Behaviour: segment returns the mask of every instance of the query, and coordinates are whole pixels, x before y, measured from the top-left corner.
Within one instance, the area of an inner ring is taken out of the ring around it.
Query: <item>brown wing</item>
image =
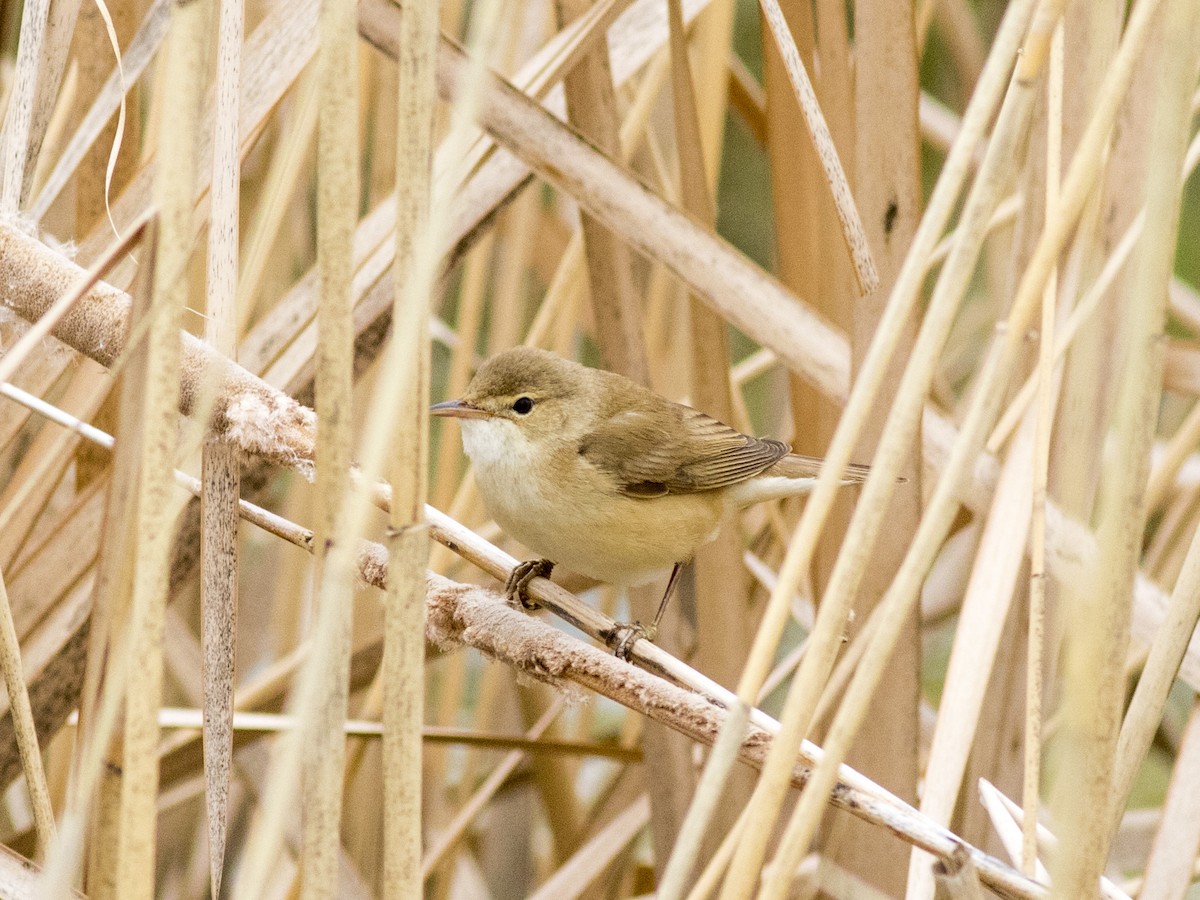
[[[788,453],[789,447],[780,441],[750,437],[696,410],[676,403],[650,411],[638,409],[622,412],[605,421],[582,439],[579,453],[596,467],[614,476],[621,491],[631,496],[646,497],[701,492],[735,484],[762,472]]]

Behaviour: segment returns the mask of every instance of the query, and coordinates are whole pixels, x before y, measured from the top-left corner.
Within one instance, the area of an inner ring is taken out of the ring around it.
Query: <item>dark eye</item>
[[[523,396],[516,399],[512,406],[513,411],[520,415],[528,415],[532,410],[535,402],[529,397]]]

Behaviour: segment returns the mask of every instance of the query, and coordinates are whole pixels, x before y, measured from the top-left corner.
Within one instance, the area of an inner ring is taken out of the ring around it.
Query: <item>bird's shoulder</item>
[[[650,498],[670,494],[696,493],[730,486],[762,472],[788,453],[790,447],[779,441],[751,437],[696,409],[666,400],[644,388],[630,394],[626,391],[620,404],[607,405],[601,402],[599,418],[580,440],[577,452],[588,462],[614,479],[619,491],[630,496]]]

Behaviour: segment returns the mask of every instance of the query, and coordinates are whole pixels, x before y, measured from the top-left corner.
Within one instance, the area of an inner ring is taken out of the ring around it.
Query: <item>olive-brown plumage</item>
[[[542,350],[523,347],[501,353],[484,362],[461,399],[435,405],[433,413],[461,419],[464,450],[474,464],[477,483],[488,511],[508,534],[544,558],[598,580],[625,585],[645,583],[679,563],[689,560],[699,546],[712,538],[723,519],[751,503],[807,493],[820,468],[820,460],[791,454],[786,443],[748,436],[692,408],[671,401],[620,375],[583,366]],[[866,467],[854,466],[844,475],[847,482],[863,481]]]

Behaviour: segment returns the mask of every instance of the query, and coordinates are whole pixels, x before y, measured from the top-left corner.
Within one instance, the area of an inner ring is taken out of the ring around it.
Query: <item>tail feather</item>
[[[824,465],[824,460],[796,454],[787,454],[762,473],[763,475],[780,476],[790,478],[816,478]],[[870,470],[869,466],[851,463],[847,466],[842,479],[843,484],[853,484],[865,482]]]

